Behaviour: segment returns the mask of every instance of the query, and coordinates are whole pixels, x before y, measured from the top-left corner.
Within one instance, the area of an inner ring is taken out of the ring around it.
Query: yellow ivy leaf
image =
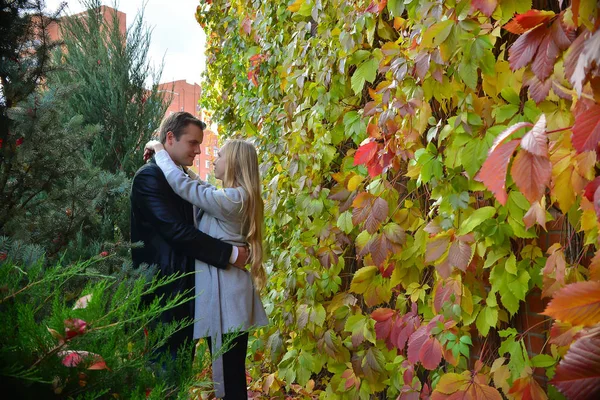
[[[295,0],[294,3],[293,3],[288,6],[288,10],[293,13],[298,12],[302,5],[304,4],[305,0]]]
[[[558,201],[560,209],[564,214],[568,211],[575,202],[576,198],[575,193],[572,188],[571,182],[572,170],[571,168],[568,168],[555,178],[553,186],[551,192],[552,196]]]
[[[355,191],[357,189],[364,179],[364,177],[360,175],[355,175],[348,181],[347,188],[347,189],[351,191]]]
[[[377,266],[367,266],[358,270],[354,275],[353,279],[351,283],[350,291],[356,293],[361,294],[365,292],[371,283],[375,276],[378,270]]]

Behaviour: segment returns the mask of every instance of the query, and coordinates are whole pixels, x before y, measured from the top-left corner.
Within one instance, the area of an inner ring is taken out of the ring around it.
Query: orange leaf
[[[506,190],[506,174],[511,157],[520,141],[518,140],[513,140],[507,143],[499,145],[488,157],[485,161],[481,169],[475,178],[483,183],[487,187],[494,195],[500,204],[505,205],[508,197]]]
[[[589,266],[590,274],[590,280],[599,281],[600,281],[600,250],[598,250],[592,259]]]
[[[548,158],[536,155],[522,149],[516,156],[511,169],[511,175],[517,186],[531,204],[536,202],[544,195],[546,186],[549,184],[551,178],[552,166]]]
[[[550,302],[543,314],[559,320],[563,322],[567,322],[573,325],[579,325],[590,326],[600,322],[600,282],[594,281],[587,281],[570,284],[559,290]]]
[[[566,346],[571,344],[575,338],[579,336],[578,333],[581,331],[582,327],[578,326],[573,327],[571,324],[555,321],[552,326],[550,330],[550,334],[549,343],[558,345],[559,346]]]
[[[545,229],[546,219],[546,213],[545,209],[541,206],[540,202],[534,202],[523,218],[525,225],[526,229],[531,228],[536,222]]]
[[[515,399],[520,400],[547,400],[547,397],[544,391],[537,382],[531,375],[526,377],[520,378],[513,382],[511,389],[509,390],[509,394],[513,394]]]
[[[514,34],[521,34],[525,32],[554,17],[555,13],[551,11],[538,10],[530,10],[522,14],[517,15],[508,23],[503,28]]]

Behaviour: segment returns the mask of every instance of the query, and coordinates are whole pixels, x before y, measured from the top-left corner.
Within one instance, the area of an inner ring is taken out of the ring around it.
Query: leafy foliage
[[[545,3],[505,1],[331,1],[299,0],[288,2],[238,0],[203,2],[195,15],[207,32],[209,64],[204,105],[214,111],[226,134],[241,134],[255,141],[263,156],[262,170],[265,182],[270,282],[265,297],[273,323],[255,343],[267,349],[254,371],[255,390],[271,396],[284,385],[288,392],[306,391],[320,398],[367,399],[376,392],[383,398],[546,398],[546,393],[533,377],[533,368],[547,368],[557,389],[568,395],[587,391],[566,388],[555,366],[569,340],[582,333],[565,326],[548,354],[531,357],[521,333],[511,328],[529,295],[556,296],[575,282],[587,280],[585,254],[597,247],[600,200],[597,176],[599,73],[597,60],[598,10],[596,2],[565,2],[562,12]],[[538,239],[555,215],[562,213],[573,233],[566,242],[543,253]],[[580,320],[593,322],[594,304],[581,304]],[[474,351],[478,339],[497,344]],[[599,277],[597,259],[591,276]],[[551,304],[567,304],[558,297]]]

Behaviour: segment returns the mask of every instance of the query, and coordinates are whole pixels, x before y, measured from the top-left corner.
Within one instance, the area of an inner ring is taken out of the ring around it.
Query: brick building
[[[166,116],[178,111],[186,111],[198,117],[202,120],[207,123],[208,127],[204,132],[204,139],[201,148],[201,153],[195,159],[192,168],[202,179],[206,180],[213,172],[213,164],[218,148],[218,137],[210,125],[210,121],[205,119],[206,118],[199,105],[199,101],[201,93],[201,89],[199,85],[190,83],[184,80],[178,80],[173,82],[161,83],[159,86],[159,91],[164,93],[166,98],[170,103],[165,115]]]
[[[112,24],[115,19],[115,15],[116,13],[116,18],[119,28],[120,33],[125,37],[126,33],[126,14],[113,8],[106,6],[100,6],[96,11],[101,14],[104,20],[108,25]],[[67,18],[87,18],[88,10],[80,13],[64,17],[59,19],[58,23],[51,23],[47,28],[47,32],[48,36],[51,41],[56,41],[61,39],[60,20]]]

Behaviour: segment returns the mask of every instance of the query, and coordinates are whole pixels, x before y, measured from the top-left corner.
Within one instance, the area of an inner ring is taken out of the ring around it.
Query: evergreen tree
[[[134,22],[125,34],[121,33],[117,14],[113,13],[107,21],[98,9],[101,5],[100,0],[83,0],[82,3],[87,10],[84,18],[63,18],[61,24],[63,39],[63,49],[56,52],[57,65],[66,66],[52,76],[51,85],[72,86],[72,93],[68,101],[69,115],[82,115],[86,123],[101,125],[100,133],[92,138],[85,151],[88,161],[107,171],[123,171],[131,177],[140,165],[144,145],[158,127],[167,107],[163,94],[157,90],[162,69],[154,72],[147,59],[151,33],[143,22],[143,11],[136,16]],[[152,80],[150,89],[145,88],[148,78]]]
[[[123,173],[115,175],[103,172],[97,167],[89,164],[83,156],[85,145],[98,135],[99,127],[87,124],[67,106],[72,92],[68,87],[48,84],[48,74],[57,68],[51,62],[51,50],[58,44],[50,42],[46,34],[48,25],[56,20],[57,12],[51,15],[44,14],[44,1],[19,1],[1,2],[0,13],[0,35],[3,39],[0,46],[0,80],[2,92],[0,98],[0,206],[0,234],[43,246],[50,256],[58,254],[78,235],[84,238],[80,251],[71,252],[75,258],[92,256],[99,246],[90,246],[91,243],[120,240],[128,236],[128,203],[123,200],[127,197],[129,182]]]
[[[28,245],[0,236],[0,318],[3,322],[0,326],[0,390],[17,398],[112,398],[141,399],[188,398],[191,384],[206,386],[206,381],[198,382],[191,362],[192,342],[180,350],[180,356],[175,360],[160,350],[173,333],[192,323],[192,319],[168,324],[156,324],[160,314],[191,298],[191,292],[179,294],[160,303],[159,299],[149,302],[144,299],[159,288],[179,278],[180,274],[158,279],[150,268],[134,279],[122,279],[97,273],[109,259],[100,257],[67,265],[62,259],[47,264],[39,247]],[[65,290],[73,280],[84,280],[85,284],[78,290],[71,292]],[[200,352],[195,364],[203,367],[210,361]]]

